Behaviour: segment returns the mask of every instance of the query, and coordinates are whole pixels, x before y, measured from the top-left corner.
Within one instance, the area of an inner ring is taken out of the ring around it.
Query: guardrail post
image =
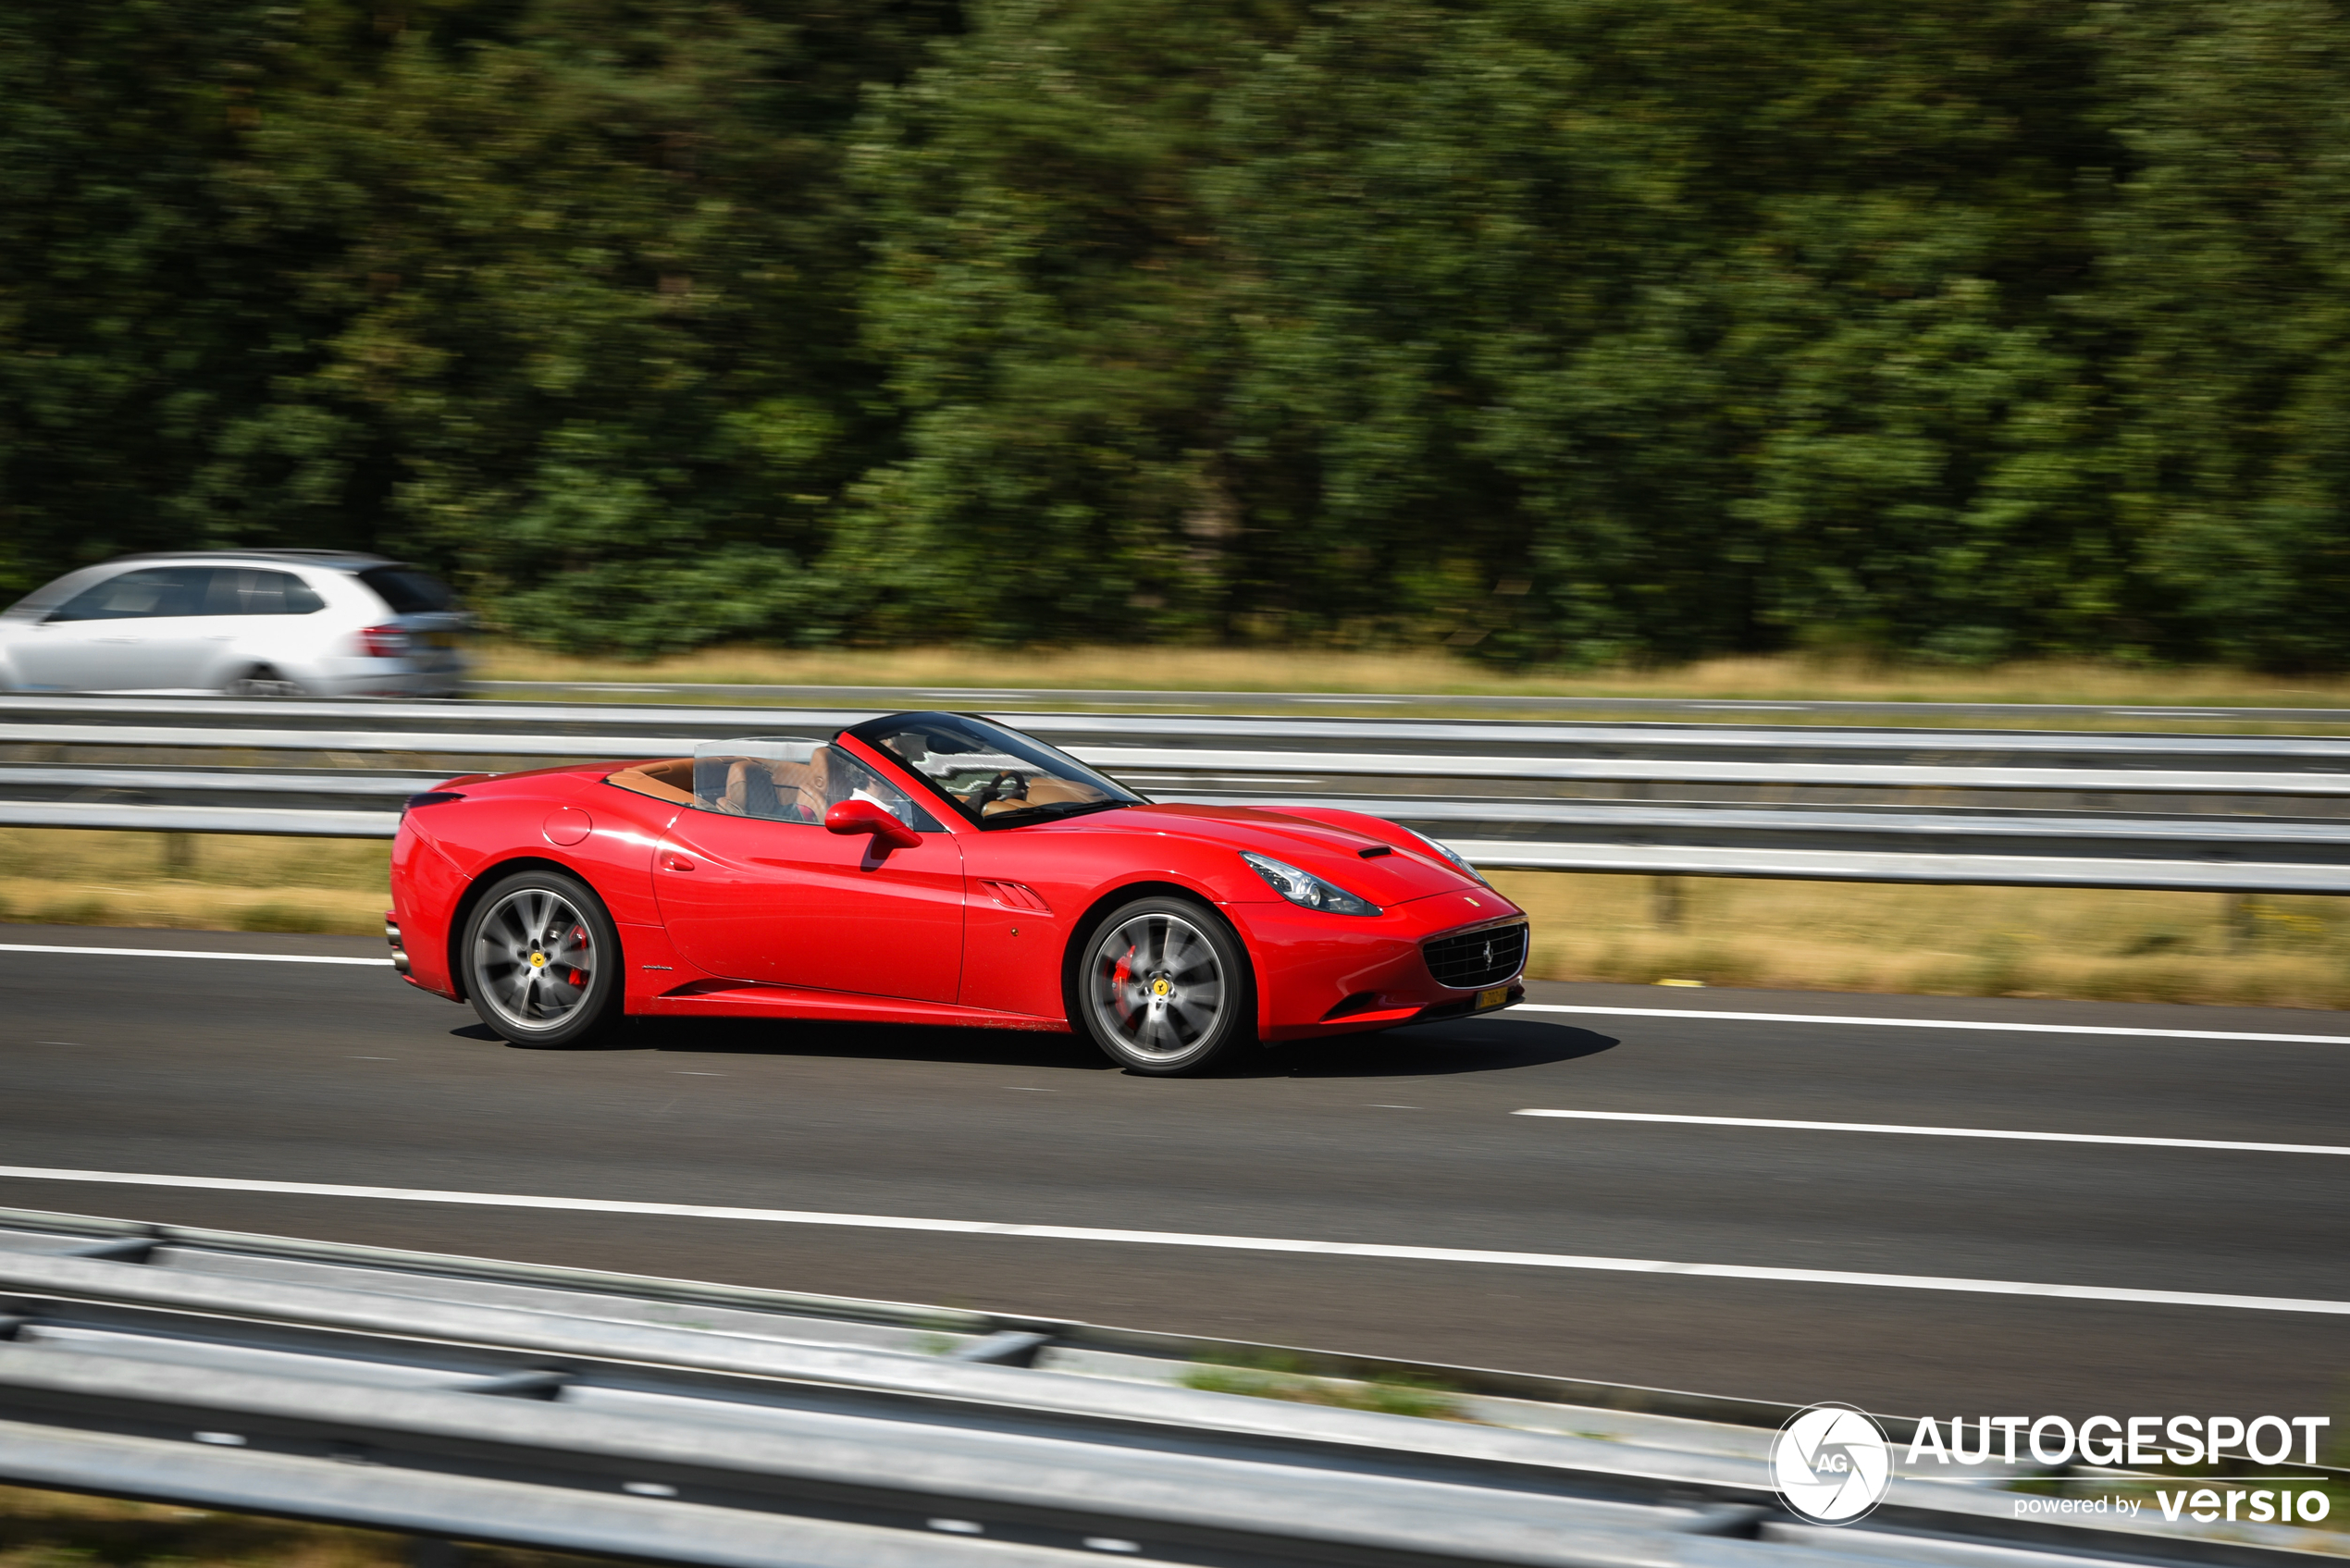
[[[162,834],[162,868],[165,875],[176,878],[193,876],[195,865],[195,834],[182,832],[167,832]]]
[[[1652,878],[1652,921],[1658,928],[1670,931],[1680,931],[1685,923],[1684,879],[1676,876],[1662,875]]]
[[[2224,895],[2224,919],[2227,931],[2226,945],[2228,953],[2234,955],[2247,953],[2255,945],[2257,932],[2250,895],[2243,893],[2232,893]]]

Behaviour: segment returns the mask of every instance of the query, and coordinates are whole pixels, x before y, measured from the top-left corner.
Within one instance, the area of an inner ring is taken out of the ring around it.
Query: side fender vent
[[[1008,908],[1048,915],[1052,912],[1046,901],[1032,888],[1017,883],[982,879],[979,884],[996,904]]]

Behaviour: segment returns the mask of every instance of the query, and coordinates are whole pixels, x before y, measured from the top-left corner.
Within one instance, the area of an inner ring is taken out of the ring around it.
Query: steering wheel
[[[966,804],[976,809],[996,800],[1026,797],[1027,783],[1025,775],[1010,771],[1002,771],[972,789],[964,798]]]

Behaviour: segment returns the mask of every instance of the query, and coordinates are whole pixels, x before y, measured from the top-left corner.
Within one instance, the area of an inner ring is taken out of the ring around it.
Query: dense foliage
[[[451,572],[499,625],[548,645],[654,652],[715,637],[1436,640],[1513,662],[1837,645],[1964,661],[2054,652],[2350,664],[2350,15],[2319,0],[21,0],[0,10],[0,590],[129,549],[195,542],[370,546]]]

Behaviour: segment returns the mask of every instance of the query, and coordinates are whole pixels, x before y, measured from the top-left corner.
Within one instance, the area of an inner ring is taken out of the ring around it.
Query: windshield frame
[[[842,731],[944,805],[959,821],[981,832],[995,832],[1053,821],[1119,808],[1150,804],[1148,798],[1037,737],[980,714],[942,710],[918,710],[888,714]],[[885,744],[884,736],[916,725],[956,728],[998,750],[1049,772],[1104,790],[1110,798],[1086,802],[1058,802],[990,814],[973,809],[933,777]]]

